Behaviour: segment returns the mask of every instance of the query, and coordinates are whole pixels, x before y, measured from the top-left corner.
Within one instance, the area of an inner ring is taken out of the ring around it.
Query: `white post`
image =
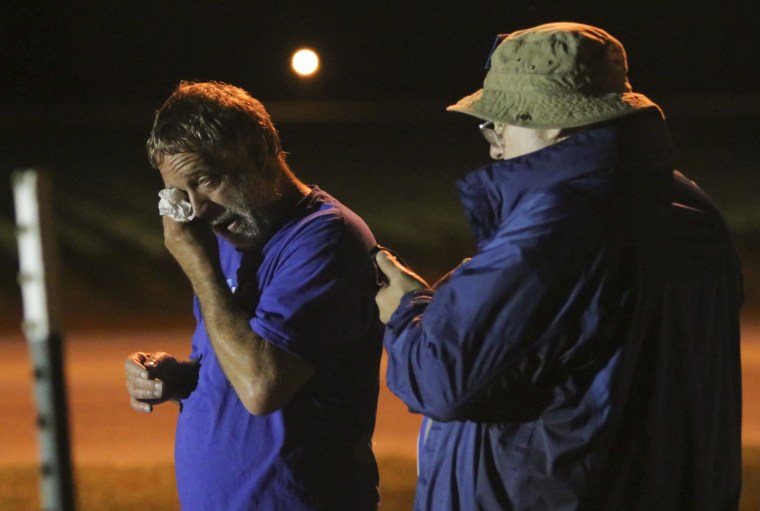
[[[43,511],[73,511],[75,507],[73,476],[70,450],[62,342],[59,321],[57,294],[57,256],[52,225],[52,211],[50,183],[46,176],[34,170],[26,170],[13,173],[13,183],[20,271],[19,282],[22,292],[24,316],[23,330],[28,341],[33,366],[34,388],[37,410],[37,423],[41,462],[41,499]]]

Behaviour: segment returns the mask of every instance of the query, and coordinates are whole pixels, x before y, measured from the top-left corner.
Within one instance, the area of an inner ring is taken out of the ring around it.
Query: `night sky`
[[[214,79],[241,85],[261,99],[416,99],[452,101],[479,88],[484,76],[483,66],[495,35],[550,21],[576,21],[599,25],[620,39],[628,50],[631,81],[635,89],[653,96],[688,92],[745,93],[757,91],[760,46],[755,2],[684,2],[671,0],[630,2],[565,0],[416,2],[412,1],[194,1],[29,1],[3,1],[0,10],[0,42],[3,56],[2,109],[17,109],[27,106],[95,104],[160,104],[180,79]],[[324,64],[318,77],[307,81],[295,77],[289,70],[290,53],[299,46],[311,46],[319,52]]]

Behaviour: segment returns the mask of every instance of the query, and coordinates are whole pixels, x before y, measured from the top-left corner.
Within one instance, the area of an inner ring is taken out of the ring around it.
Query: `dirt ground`
[[[190,326],[161,327],[153,325],[134,325],[116,330],[72,330],[65,335],[66,359],[74,463],[81,464],[139,465],[170,462],[172,458],[174,429],[177,412],[176,407],[170,404],[159,407],[151,416],[134,413],[128,406],[123,380],[123,360],[129,352],[140,350],[162,350],[181,356],[187,355]],[[34,464],[38,460],[30,363],[25,341],[20,332],[0,332],[0,390],[0,436],[0,465]],[[399,456],[413,459],[416,439],[420,418],[407,412],[406,407],[388,391],[382,381],[376,432],[374,439],[377,456]],[[744,322],[742,348],[744,407],[743,438],[746,445],[760,446],[760,315],[748,315]]]
[[[176,405],[168,404],[157,407],[154,413],[145,415],[133,412],[128,404],[123,379],[123,361],[129,352],[161,350],[183,357],[189,352],[190,328],[173,327],[169,329],[125,329],[117,331],[71,331],[65,337],[69,408],[74,462],[78,464],[108,464],[125,465],[163,463],[172,461],[174,432],[177,410]],[[0,466],[36,463],[37,450],[31,370],[26,342],[20,333],[0,333],[0,359],[2,366],[0,373],[0,429]],[[374,439],[376,453],[380,456],[397,456],[413,458],[420,417],[407,412],[406,407],[388,391],[382,381],[376,432]]]

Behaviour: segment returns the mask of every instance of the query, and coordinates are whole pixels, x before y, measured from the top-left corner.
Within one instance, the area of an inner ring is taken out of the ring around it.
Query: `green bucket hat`
[[[614,119],[648,108],[660,108],[644,95],[633,92],[627,78],[627,64],[625,51],[621,43],[604,30],[583,24],[562,22],[543,25],[505,35],[490,57],[490,66],[482,89],[452,105],[447,110],[465,113],[483,119],[531,128],[572,128]]]

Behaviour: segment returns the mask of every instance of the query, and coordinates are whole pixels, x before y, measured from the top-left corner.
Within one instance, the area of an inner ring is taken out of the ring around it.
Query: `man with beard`
[[[165,244],[192,284],[197,323],[188,360],[179,360],[164,352],[131,354],[126,361],[126,380],[133,410],[150,413],[155,405],[168,401],[180,402],[175,449],[176,480],[182,509],[371,510],[378,506],[378,473],[371,446],[376,410],[382,329],[375,306],[376,274],[368,254],[376,242],[361,218],[319,188],[306,186],[289,170],[277,133],[263,105],[241,89],[217,82],[195,83],[182,82],[158,112],[147,145],[150,163],[160,171],[166,187],[185,192],[195,218],[187,222],[163,217]]]

